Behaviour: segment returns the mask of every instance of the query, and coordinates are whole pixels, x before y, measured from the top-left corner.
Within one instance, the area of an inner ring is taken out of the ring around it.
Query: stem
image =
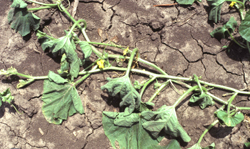
[[[15,104],[11,104],[17,113],[18,112],[20,114],[21,114],[14,105]]]
[[[152,78],[144,84],[143,88],[142,88],[140,93],[140,97],[142,97],[142,96],[144,92],[144,91],[149,84],[157,78],[155,77]]]
[[[167,81],[158,88],[157,90],[151,97],[148,101],[148,102],[152,102],[153,100],[159,93],[163,88],[169,84],[170,80],[170,79]]]
[[[38,11],[39,10],[53,8],[50,6],[41,6],[43,7],[30,8],[26,9],[29,11]]]
[[[250,110],[250,107],[237,107],[238,110]]]
[[[129,78],[129,75],[131,68],[134,57],[136,53],[137,51],[138,53],[138,49],[136,48],[132,50],[134,51],[132,52],[128,63],[128,64],[125,76],[128,76]]]
[[[239,6],[236,2],[235,6],[239,12],[240,14],[241,20],[244,20],[245,17],[244,16],[242,9],[241,10]],[[245,8],[244,7],[246,6],[243,6],[243,11]],[[245,3],[244,1],[243,3]]]
[[[219,122],[219,120],[215,120],[203,133],[200,137],[197,143],[200,144],[203,138],[208,131],[215,125]]]
[[[197,75],[194,74],[194,80],[198,85],[199,88],[201,92],[201,94],[203,94],[203,90]]]
[[[48,4],[44,3],[31,0],[25,0],[32,3],[41,4],[39,5],[49,6],[56,7],[58,5],[56,4]]]
[[[236,91],[233,96],[232,95],[228,101],[227,112],[229,116],[230,114],[230,109],[232,101],[234,100],[238,93]]]
[[[88,73],[88,71],[85,72],[87,72],[86,75],[85,75],[80,79],[73,83],[74,85],[75,86],[76,86],[87,78],[91,73]],[[97,68],[97,64],[96,66],[91,69],[94,70]]]
[[[249,51],[250,54],[250,48],[249,43],[250,42],[246,41],[247,47]]]
[[[87,25],[86,21],[83,19],[81,19],[75,22],[74,23],[73,25],[68,33],[69,36],[73,31],[76,26],[77,24],[78,26],[80,22],[84,22],[84,29],[86,29]]]
[[[178,100],[174,103],[173,107],[175,108],[188,94],[194,90],[198,88],[197,84],[196,86],[194,86],[188,89],[185,93],[180,96]]]
[[[27,75],[20,73],[16,73],[15,75],[25,78],[30,79],[41,80],[48,79],[48,76],[38,76],[32,77],[34,76]]]
[[[227,29],[227,31],[228,33],[234,42],[242,48],[246,48],[246,47],[237,42],[235,39]]]
[[[103,45],[112,47],[121,48],[121,49],[125,47],[124,46],[113,44],[104,43],[94,42],[87,42],[90,44]]]

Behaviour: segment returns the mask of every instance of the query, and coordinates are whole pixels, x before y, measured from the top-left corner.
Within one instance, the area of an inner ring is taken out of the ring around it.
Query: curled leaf
[[[122,101],[120,104],[121,108],[123,106],[127,107],[125,109],[126,114],[131,114],[135,109],[139,110],[141,99],[140,95],[139,94],[132,85],[128,76],[123,76],[125,77],[116,78],[114,79],[108,78],[108,83],[101,87],[102,90],[107,90],[108,92],[111,96],[116,96],[119,92],[121,99],[122,97]]]
[[[165,133],[170,135],[174,137],[180,137],[182,138],[184,142],[189,142],[191,139],[186,132],[179,123],[176,115],[175,108],[171,106],[168,106],[164,105],[156,111],[143,111],[141,114],[142,117],[147,120],[147,121],[142,124],[143,128],[150,132],[153,137],[156,138],[158,137],[161,131],[164,131]]]
[[[203,109],[207,107],[208,106],[210,106],[214,104],[213,98],[204,92],[202,94],[200,93],[196,93],[191,96],[190,101],[192,103],[198,102],[201,109]]]
[[[90,56],[92,52],[92,48],[90,44],[89,43],[85,41],[81,41],[80,43],[79,41],[79,45],[82,50],[82,51],[84,54],[84,59],[88,59]]]

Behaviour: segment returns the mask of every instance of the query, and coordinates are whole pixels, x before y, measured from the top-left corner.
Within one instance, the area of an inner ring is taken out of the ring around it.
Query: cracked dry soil
[[[216,27],[228,21],[231,16],[235,16],[236,20],[240,20],[239,15],[233,10],[228,10],[228,5],[223,5],[221,23],[217,24],[208,23],[208,4],[204,1],[185,7],[178,6],[174,7],[153,7],[154,4],[173,3],[169,0],[80,0],[76,15],[76,19],[84,18],[88,23],[87,32],[91,41],[108,41],[114,38],[121,45],[139,48],[141,57],[155,63],[169,74],[188,77],[193,75],[202,76],[202,80],[241,89],[247,87],[250,83],[250,56],[247,51],[243,50],[226,40],[219,41],[210,37],[209,33]],[[78,90],[85,109],[85,115],[76,114],[60,125],[49,124],[45,119],[41,111],[42,102],[41,97],[43,89],[43,81],[38,81],[23,89],[15,89],[19,78],[15,77],[7,78],[1,76],[0,92],[9,87],[15,98],[15,104],[22,114],[17,114],[11,105],[5,104],[0,109],[0,149],[20,148],[25,149],[108,149],[112,148],[103,130],[102,123],[102,111],[112,111],[117,110],[117,104],[108,99],[108,95],[101,91],[100,87],[105,84],[106,78],[112,76],[113,72],[105,72],[101,74],[94,74],[79,86]],[[11,2],[6,0],[1,0],[0,15],[1,22],[0,27],[0,69],[14,67],[20,72],[33,75],[47,75],[49,70],[55,71],[60,68],[59,59],[55,59],[48,53],[43,52],[34,33],[27,37],[23,38],[12,30],[8,24],[7,17]],[[180,123],[188,133],[192,139],[189,143],[180,142],[183,149],[191,146],[196,143],[205,128],[215,120],[213,114],[217,106],[209,107],[202,111],[197,105],[188,103],[188,97],[177,109],[177,116]],[[233,128],[224,127],[217,125],[208,132],[200,145],[205,146],[215,142],[217,149],[240,149],[244,148],[243,144],[250,138],[250,125],[247,121],[242,123]],[[63,36],[63,30],[69,28],[71,24],[65,16],[54,10],[43,10],[35,13],[41,18],[41,27],[47,26],[53,36],[58,37]],[[167,88],[155,99],[156,109],[164,104],[171,105],[180,96],[171,88]],[[247,96],[239,96],[233,103],[238,106],[250,106]],[[144,101],[148,99],[153,90],[151,85],[143,97]],[[231,49],[223,50],[221,46],[231,43]],[[216,89],[213,94],[220,96],[225,92]],[[133,75],[134,79],[141,81],[144,77]],[[98,29],[103,31],[102,38],[98,34]],[[72,6],[68,9],[72,11]],[[39,0],[45,2],[46,0]]]

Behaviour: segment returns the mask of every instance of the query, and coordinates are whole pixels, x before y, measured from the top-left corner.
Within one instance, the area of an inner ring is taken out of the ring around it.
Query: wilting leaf
[[[58,69],[58,73],[62,76],[68,76],[69,71],[70,67],[69,63],[67,62],[67,58],[66,54],[63,54],[62,56],[60,66],[61,64],[59,71]]]
[[[70,116],[78,112],[82,115],[84,113],[83,106],[80,98],[74,85],[66,80],[63,80],[60,75],[54,74],[50,74],[49,77],[52,76],[49,80],[45,80],[44,83],[44,90],[42,98],[43,103],[44,102],[42,107],[42,111],[47,121],[51,123],[57,124],[61,124],[62,121],[67,119]],[[52,73],[54,72],[49,72]]]
[[[83,54],[84,52],[84,59],[85,59],[89,58],[92,52],[92,48],[89,44],[89,43],[85,41],[81,41],[80,43],[79,41],[80,49],[81,47]]]
[[[239,33],[243,38],[249,42],[250,42],[250,11],[248,11],[245,16],[245,18],[242,22],[241,20],[241,23],[239,27]]]
[[[127,116],[125,116],[126,114],[122,112],[121,113],[115,112],[103,112],[103,117],[102,121],[105,134],[109,139],[111,143],[112,147],[116,149],[117,147],[121,149],[125,148],[128,149],[181,149],[180,145],[179,144],[176,140],[172,140],[167,146],[159,146],[158,144],[162,139],[164,137],[159,137],[156,139],[151,137],[149,133],[142,127],[142,123],[146,121],[146,120],[140,117],[138,113],[133,113]]]
[[[12,7],[8,14],[8,21],[11,25],[11,28],[14,29],[15,29],[15,31],[20,33],[23,37],[24,36],[28,35],[31,31],[32,30],[36,31],[39,27],[40,23],[40,18],[38,17],[34,14],[30,12],[29,13],[27,9],[27,5],[24,1],[20,0],[14,0],[11,6]]]
[[[233,127],[240,123],[244,120],[244,115],[240,112],[238,112],[234,115],[233,116],[228,114],[226,111],[218,111],[216,114],[218,118],[219,119],[224,122],[224,124],[228,126],[229,127]]]
[[[231,33],[235,32],[234,31],[237,26],[237,21],[233,18],[235,17],[231,17],[229,21],[224,25],[221,27],[219,27],[214,30],[210,33],[211,36],[219,39],[225,38],[229,36],[228,32],[227,31],[229,31]]]
[[[145,129],[151,133],[153,137],[157,138],[162,130],[165,133],[170,135],[174,137],[181,137],[185,142],[189,142],[191,139],[186,132],[179,123],[176,115],[175,108],[171,106],[168,106],[164,105],[156,111],[143,111],[141,114],[144,119],[149,120],[142,124]]]
[[[193,94],[190,99],[190,102],[193,103],[198,102],[199,104],[201,109],[207,108],[206,107],[214,104],[213,98],[205,93],[203,91],[203,94],[197,93]]]
[[[120,104],[121,108],[122,106],[126,106],[125,113],[128,114],[132,113],[135,109],[139,110],[141,99],[139,94],[135,89],[131,83],[129,77],[126,76],[114,79],[108,78],[108,83],[101,87],[102,90],[107,90],[110,96],[116,96],[119,92],[121,99],[122,97],[122,101]]]
[[[70,75],[75,78],[77,77],[80,69],[80,60],[77,55],[76,50],[75,52],[76,47],[71,34],[67,34],[67,32],[65,31],[67,35],[59,38],[57,39],[49,39],[41,44],[43,49],[44,50],[48,48],[51,50],[53,55],[55,56],[59,54],[61,55],[66,54],[67,60],[67,61],[70,65]],[[73,78],[70,79],[73,80]]]
[[[222,4],[226,1],[224,0],[207,0],[207,2],[208,4],[211,9],[209,13],[209,20],[211,20],[215,22],[216,23],[218,23],[220,20],[221,14],[221,10]]]

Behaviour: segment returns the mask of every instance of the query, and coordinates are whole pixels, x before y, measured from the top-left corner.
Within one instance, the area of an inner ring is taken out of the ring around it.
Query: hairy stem
[[[230,113],[230,109],[232,101],[234,100],[238,93],[236,91],[233,96],[232,95],[228,101],[227,112],[229,116]]]
[[[58,5],[56,4],[49,4],[35,1],[31,0],[24,0],[32,3],[34,3],[45,6],[49,6],[56,7]]]
[[[142,97],[142,96],[144,92],[144,91],[150,83],[156,79],[156,77],[152,77],[149,81],[146,82],[140,92],[140,97]]]

